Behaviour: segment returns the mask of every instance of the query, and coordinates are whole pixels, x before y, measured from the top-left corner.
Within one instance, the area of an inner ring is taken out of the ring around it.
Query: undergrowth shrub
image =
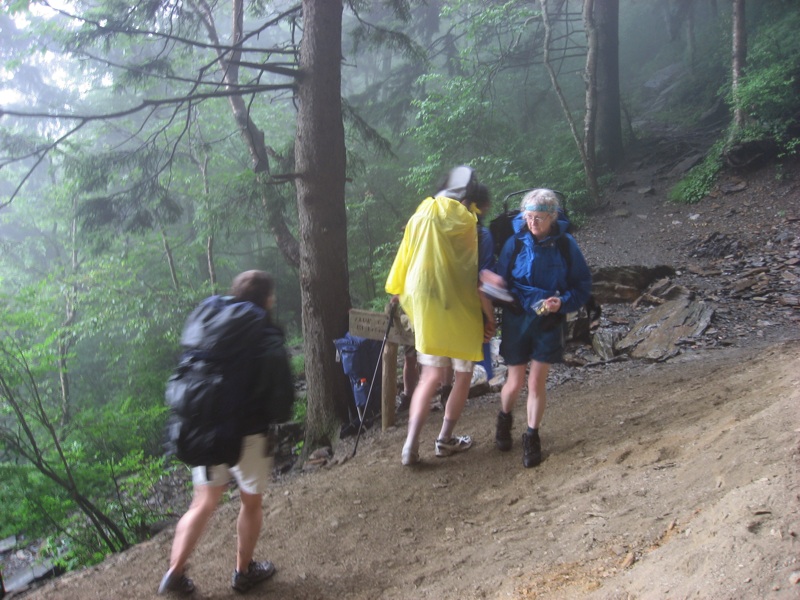
[[[680,203],[689,204],[696,203],[709,194],[723,165],[722,155],[724,147],[724,140],[719,140],[711,148],[702,162],[689,171],[689,173],[670,190],[669,195],[670,200]]]
[[[729,90],[727,94],[727,100],[731,106],[741,106],[748,118],[745,126],[733,134],[734,141],[741,143],[763,140],[771,140],[777,144],[780,157],[796,153],[798,142],[798,117],[800,110],[800,38],[796,33],[800,25],[800,15],[792,13],[759,30],[748,50],[748,61],[746,71],[735,94]]]

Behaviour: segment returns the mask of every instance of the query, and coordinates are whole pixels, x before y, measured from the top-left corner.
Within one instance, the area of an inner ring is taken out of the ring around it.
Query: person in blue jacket
[[[502,249],[494,271],[504,279],[507,288],[516,299],[522,310],[503,309],[500,353],[508,367],[507,379],[501,391],[501,408],[497,417],[495,443],[500,451],[509,451],[512,446],[513,409],[525,381],[526,369],[530,366],[527,382],[527,428],[522,437],[524,468],[536,467],[543,460],[538,430],[546,407],[546,380],[551,364],[562,361],[565,339],[565,314],[578,310],[588,299],[591,293],[591,273],[584,257],[573,237],[567,232],[568,222],[559,218],[559,201],[556,193],[548,189],[535,189],[525,195],[520,205],[521,215],[515,222],[515,234],[508,239]]]

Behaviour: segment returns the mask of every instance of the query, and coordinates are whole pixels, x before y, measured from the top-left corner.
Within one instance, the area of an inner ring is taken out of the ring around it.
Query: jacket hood
[[[457,200],[462,201],[469,195],[473,195],[477,184],[477,178],[473,169],[467,166],[460,166],[451,170],[446,181],[445,188],[437,192],[436,196],[443,196]]]

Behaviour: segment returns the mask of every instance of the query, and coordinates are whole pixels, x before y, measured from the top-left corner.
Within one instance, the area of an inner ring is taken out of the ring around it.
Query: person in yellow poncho
[[[399,301],[414,331],[418,362],[422,370],[411,400],[407,438],[402,451],[402,464],[411,465],[419,462],[419,436],[430,411],[431,400],[442,379],[443,370],[451,366],[455,372],[453,388],[447,403],[441,431],[435,443],[435,456],[444,457],[469,449],[472,444],[471,436],[453,436],[453,431],[467,400],[472,372],[472,362],[483,359],[482,343],[494,334],[495,325],[491,301],[478,291],[478,237],[474,203],[478,183],[474,170],[463,165],[452,170],[440,192],[422,202],[407,223],[404,236],[386,282],[386,291],[394,296],[393,301]]]

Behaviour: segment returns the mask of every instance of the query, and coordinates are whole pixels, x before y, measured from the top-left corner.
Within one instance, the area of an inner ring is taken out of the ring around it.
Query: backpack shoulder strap
[[[509,259],[508,266],[506,276],[506,280],[510,282],[513,268],[515,262],[517,257],[521,251],[523,244],[523,240],[515,235],[514,249]]]
[[[567,239],[565,235],[561,235],[556,239],[555,244],[567,264],[568,273],[571,269],[572,263],[572,257],[571,257],[569,240]]]

